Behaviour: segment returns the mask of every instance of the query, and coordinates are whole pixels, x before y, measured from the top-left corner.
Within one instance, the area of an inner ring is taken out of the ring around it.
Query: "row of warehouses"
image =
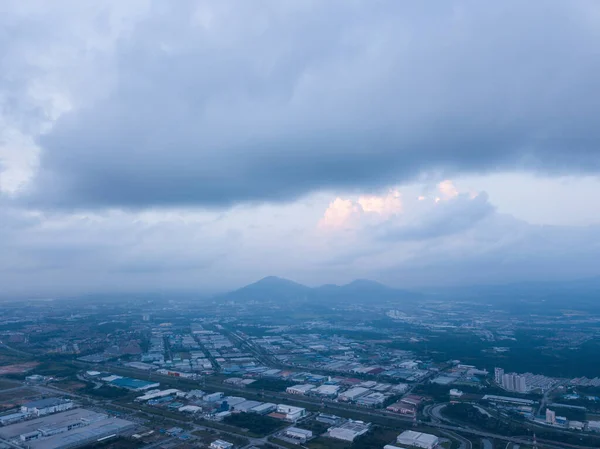
[[[395,395],[405,392],[407,388],[406,384],[395,385],[387,384],[382,384],[372,381],[368,381],[342,391],[341,385],[327,383],[319,386],[312,384],[300,384],[289,387],[285,390],[289,394],[308,395],[313,396],[326,397],[332,399],[336,397],[338,401],[345,402],[350,402],[367,407],[379,407],[383,405],[387,399]]]

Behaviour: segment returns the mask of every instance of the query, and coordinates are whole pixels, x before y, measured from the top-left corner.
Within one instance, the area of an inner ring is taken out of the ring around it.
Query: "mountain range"
[[[374,281],[361,279],[342,285],[328,284],[317,287],[311,287],[286,279],[273,276],[269,276],[239,289],[218,296],[218,299],[240,301],[328,301],[329,303],[342,301],[347,302],[381,301],[392,300],[412,300],[420,298],[422,294],[406,290],[393,288]]]

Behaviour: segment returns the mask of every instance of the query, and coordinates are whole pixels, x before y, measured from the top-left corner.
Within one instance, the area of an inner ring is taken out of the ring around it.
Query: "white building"
[[[501,384],[504,389],[509,391],[513,391],[523,393],[527,393],[527,384],[525,376],[513,373],[509,373],[507,374],[503,374],[502,378],[502,382]]]
[[[556,416],[555,412],[549,409],[546,409],[546,423],[551,424],[556,424]]]
[[[285,430],[284,435],[287,437],[292,438],[298,440],[305,443],[308,439],[312,438],[313,434],[312,431],[307,430],[294,427],[290,427]]]
[[[311,391],[313,392],[310,392],[320,396],[334,397],[338,395],[337,394],[340,388],[338,385],[322,385],[317,388]]]
[[[354,387],[338,395],[338,399],[342,401],[354,401],[363,396],[367,395],[371,391],[367,388],[361,387]]]
[[[397,443],[409,446],[413,446],[418,447],[424,449],[432,449],[436,447],[439,443],[439,438],[434,435],[408,430],[400,434],[397,438]]]
[[[31,414],[36,416],[40,416],[52,413],[69,410],[74,406],[73,402],[69,400],[60,398],[49,398],[27,403],[21,406],[21,413]]]
[[[146,401],[163,397],[166,397],[171,395],[175,395],[182,392],[177,389],[168,389],[164,390],[154,390],[136,398],[135,401],[140,402]]]
[[[600,421],[588,421],[587,425],[587,429],[590,431],[600,432]]]
[[[196,413],[202,410],[202,408],[198,406],[192,405],[184,405],[178,409],[179,412]]]
[[[351,420],[343,424],[338,427],[330,428],[328,434],[329,437],[346,441],[352,442],[358,437],[366,433],[369,429],[371,424],[369,423],[365,423],[362,421],[353,421]]]
[[[574,421],[569,421],[568,426],[569,429],[578,430],[583,430],[584,426],[584,423],[580,421],[578,421],[572,420]]]
[[[357,399],[356,404],[367,407],[378,407],[382,406],[387,398],[387,396],[382,393],[374,392],[367,395],[363,396]]]
[[[263,403],[249,410],[249,412],[258,414],[263,415],[265,415],[271,412],[276,410],[277,408],[276,404],[270,403]]]
[[[234,447],[233,443],[228,442],[223,440],[215,440],[210,444],[210,448],[213,449],[230,449]]]
[[[316,388],[316,386],[312,384],[298,384],[300,385],[295,385],[287,388],[286,391],[289,394],[293,394],[304,395],[308,393],[310,391]]]
[[[504,369],[496,367],[494,371],[495,377],[495,382],[500,385],[502,385],[502,381],[504,374]]]
[[[203,397],[203,400],[207,402],[215,402],[219,401],[223,398],[224,394],[223,392],[215,392],[217,393],[208,394]]]
[[[463,392],[457,389],[451,389],[449,393],[450,397],[453,398],[460,398],[462,395],[463,397]]]
[[[284,404],[278,404],[277,407],[276,412],[285,415],[285,421],[295,422],[302,417],[306,416],[306,409],[304,408],[291,406]]]

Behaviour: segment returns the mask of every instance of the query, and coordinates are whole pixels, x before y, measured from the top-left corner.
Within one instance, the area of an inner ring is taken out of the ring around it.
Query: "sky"
[[[459,0],[401,2],[394,0],[218,0],[151,1],[6,0],[0,3],[0,286],[5,295],[72,295],[95,292],[172,290],[225,291],[273,274],[312,285],[366,278],[403,288],[576,279],[600,275],[600,139],[600,4],[594,0],[547,1],[543,2]]]

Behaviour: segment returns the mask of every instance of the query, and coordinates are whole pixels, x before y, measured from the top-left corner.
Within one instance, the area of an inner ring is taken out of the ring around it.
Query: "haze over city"
[[[0,449],[600,449],[600,127],[600,2],[591,0],[497,1],[475,0],[6,0],[0,1]]]
[[[170,289],[221,293],[272,274],[314,286],[368,278],[396,287],[422,287],[580,279],[597,276],[600,256],[599,200],[600,137],[596,123],[600,110],[597,43],[600,8],[596,1],[505,2],[346,2],[132,1],[6,1],[1,4],[0,137],[0,278],[4,294],[43,295]]]

